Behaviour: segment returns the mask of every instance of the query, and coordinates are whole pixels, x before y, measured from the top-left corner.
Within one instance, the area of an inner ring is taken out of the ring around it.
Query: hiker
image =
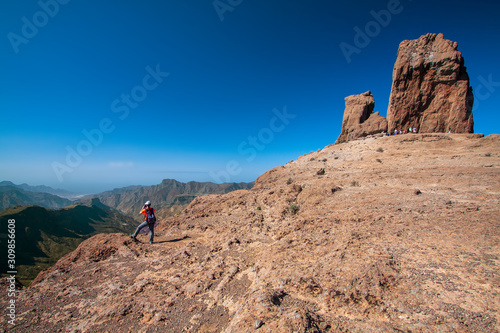
[[[153,245],[154,235],[154,228],[156,221],[155,212],[154,208],[151,207],[151,203],[152,202],[148,201],[144,204],[143,208],[139,214],[144,214],[144,222],[140,224],[137,228],[135,232],[131,237],[132,237],[134,241],[138,241],[136,237],[141,230],[142,229],[147,226],[149,227],[150,233],[150,239],[149,243]]]
[[[413,129],[411,126],[409,129],[409,133],[413,133]]]

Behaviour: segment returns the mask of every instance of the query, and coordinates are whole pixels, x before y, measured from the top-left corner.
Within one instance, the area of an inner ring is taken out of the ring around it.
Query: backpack
[[[147,221],[149,224],[154,223],[156,222],[156,218],[154,213],[154,209],[152,208],[148,209],[146,209],[147,217]]]

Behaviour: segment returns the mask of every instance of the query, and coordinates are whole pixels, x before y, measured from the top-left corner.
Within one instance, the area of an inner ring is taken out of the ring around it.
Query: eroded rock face
[[[393,81],[387,114],[388,126],[389,131],[400,130],[406,130],[410,127],[417,127],[420,133],[442,132],[463,133],[473,133],[473,119],[472,114],[473,98],[472,89],[469,85],[469,79],[461,52],[457,51],[457,43],[444,38],[442,34],[426,34],[415,40],[407,40],[400,43],[397,59],[393,71]]]
[[[348,96],[345,99],[345,103],[346,107],[344,113],[341,133],[336,142],[337,143],[346,142],[357,138],[387,131],[387,122],[384,117],[380,116],[378,112],[374,112],[374,107],[375,101],[370,91],[361,94]]]

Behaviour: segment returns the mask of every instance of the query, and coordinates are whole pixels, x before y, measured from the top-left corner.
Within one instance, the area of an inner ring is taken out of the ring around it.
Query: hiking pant
[[[136,237],[140,231],[142,229],[147,226],[149,227],[150,233],[150,242],[153,242],[154,238],[154,229],[155,223],[149,223],[146,221],[145,221],[138,226],[134,234],[134,237]]]

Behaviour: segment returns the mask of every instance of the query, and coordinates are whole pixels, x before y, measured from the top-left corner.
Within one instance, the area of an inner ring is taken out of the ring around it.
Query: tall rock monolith
[[[387,114],[388,128],[390,133],[396,129],[405,131],[410,127],[417,127],[420,133],[434,132],[473,133],[473,122],[472,109],[474,100],[471,87],[469,85],[469,79],[461,52],[457,50],[457,43],[444,38],[442,34],[433,34],[429,33],[415,40],[406,40],[400,43],[396,61],[393,71],[393,81]]]

